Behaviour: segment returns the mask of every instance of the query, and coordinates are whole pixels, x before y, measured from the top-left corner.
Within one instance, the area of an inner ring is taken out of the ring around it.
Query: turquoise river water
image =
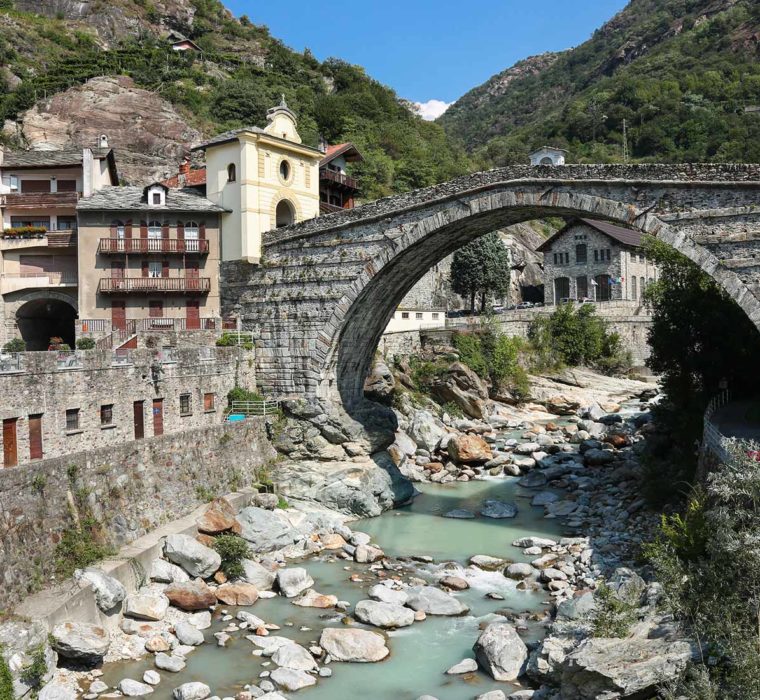
[[[431,617],[404,629],[388,633],[390,656],[379,664],[332,663],[333,677],[320,679],[317,685],[286,696],[307,700],[414,700],[421,694],[430,694],[442,700],[465,700],[492,689],[513,690],[512,685],[493,681],[483,673],[471,674],[467,677],[444,675],[445,670],[462,659],[473,656],[471,648],[478,635],[478,627],[500,609],[537,612],[548,604],[546,593],[521,591],[500,573],[481,572],[469,580],[471,589],[455,594],[470,606],[471,613],[462,617]],[[517,485],[517,478],[503,478],[444,485],[426,484],[418,485],[422,493],[412,504],[373,519],[351,523],[352,528],[368,533],[390,556],[431,555],[437,564],[450,561],[464,565],[473,554],[486,554],[516,561],[528,559],[510,543],[522,535],[557,536],[562,530],[560,522],[543,518],[543,509],[529,506],[532,494]],[[155,700],[170,700],[173,687],[193,680],[204,681],[219,697],[234,696],[245,684],[258,683],[260,672],[276,668],[267,659],[252,655],[253,646],[241,632],[233,633],[225,648],[217,647],[212,635],[226,626],[217,613],[212,627],[204,632],[208,642],[187,656],[187,667],[177,675],[161,671],[162,681],[151,697]],[[338,624],[341,616],[333,611],[298,607],[281,597],[259,600],[251,610],[259,617],[283,626],[279,633],[307,646],[317,642],[322,627]],[[366,589],[378,580],[366,566],[321,555],[303,562],[315,581],[314,589],[354,604],[367,597]],[[477,511],[483,500],[494,498],[518,503],[519,515],[512,520],[473,519],[467,520],[443,518],[442,514],[457,507]],[[103,680],[114,686],[123,678],[141,680],[143,672],[152,666],[149,659],[105,666]],[[418,576],[431,578],[435,565],[419,564]],[[488,591],[502,594],[504,601],[485,598]],[[541,634],[537,628],[524,635],[526,640]],[[349,581],[353,573],[365,578],[362,582]]]

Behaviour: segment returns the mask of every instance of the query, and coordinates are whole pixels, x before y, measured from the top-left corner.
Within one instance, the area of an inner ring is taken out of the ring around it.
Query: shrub
[[[30,665],[26,666],[21,673],[21,681],[35,691],[39,689],[47,672],[47,664],[44,645],[40,644],[35,647],[31,652],[32,661]],[[0,698],[2,697],[2,693],[0,693]]]
[[[596,608],[592,618],[592,634],[596,637],[626,637],[629,633],[632,625],[636,619],[636,606],[630,602],[621,599],[614,590],[602,582],[595,592],[595,600]]]
[[[216,347],[231,347],[240,346],[247,350],[253,349],[253,344],[248,340],[241,340],[236,333],[225,332],[215,341]]]
[[[221,569],[228,578],[241,578],[244,574],[244,569],[242,564],[242,560],[249,558],[251,553],[248,543],[242,538],[234,534],[222,534],[215,539],[213,547],[221,557]]]
[[[25,341],[21,338],[14,338],[4,344],[3,348],[3,352],[10,353],[15,353],[22,352],[26,351],[26,345]]]
[[[227,398],[229,406],[231,406],[233,402],[250,402],[263,401],[265,398],[256,392],[237,386],[228,392]]]
[[[209,502],[215,499],[216,495],[214,491],[203,485],[196,485],[195,491],[198,499],[205,502]]]
[[[289,505],[287,501],[284,497],[280,496],[278,496],[278,502],[276,507],[280,509],[286,509],[290,506]]]
[[[0,644],[0,700],[13,700],[15,696],[13,684],[13,678],[9,666],[2,653],[3,649]]]
[[[61,578],[67,578],[73,575],[75,569],[84,568],[114,553],[114,549],[109,545],[98,541],[96,534],[98,524],[93,517],[87,517],[82,520],[79,527],[72,527],[63,531],[54,551],[54,567],[57,575]]]
[[[96,343],[94,339],[90,337],[81,337],[76,340],[76,348],[79,350],[88,350],[96,348]]]

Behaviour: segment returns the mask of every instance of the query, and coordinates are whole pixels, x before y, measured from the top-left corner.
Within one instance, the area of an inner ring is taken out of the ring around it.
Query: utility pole
[[[628,163],[629,157],[628,145],[627,138],[627,124],[626,119],[623,119],[623,155],[624,163]]]

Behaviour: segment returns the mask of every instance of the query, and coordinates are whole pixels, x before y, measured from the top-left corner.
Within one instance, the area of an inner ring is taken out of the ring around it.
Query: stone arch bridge
[[[258,380],[263,390],[270,395],[337,400],[350,412],[362,401],[363,382],[383,331],[402,298],[433,265],[471,240],[491,231],[523,221],[550,216],[587,216],[635,227],[672,245],[718,281],[760,329],[760,165],[708,164],[684,165],[575,165],[559,167],[511,167],[465,176],[437,186],[376,201],[363,206],[266,233],[261,266],[238,262],[224,262],[222,291],[224,312],[240,315],[245,329],[256,331],[258,338]]]

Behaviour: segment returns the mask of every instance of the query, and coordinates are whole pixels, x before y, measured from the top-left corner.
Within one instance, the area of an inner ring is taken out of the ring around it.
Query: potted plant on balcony
[[[21,226],[2,230],[2,237],[6,239],[18,239],[41,238],[47,233],[47,228],[42,226]]]

